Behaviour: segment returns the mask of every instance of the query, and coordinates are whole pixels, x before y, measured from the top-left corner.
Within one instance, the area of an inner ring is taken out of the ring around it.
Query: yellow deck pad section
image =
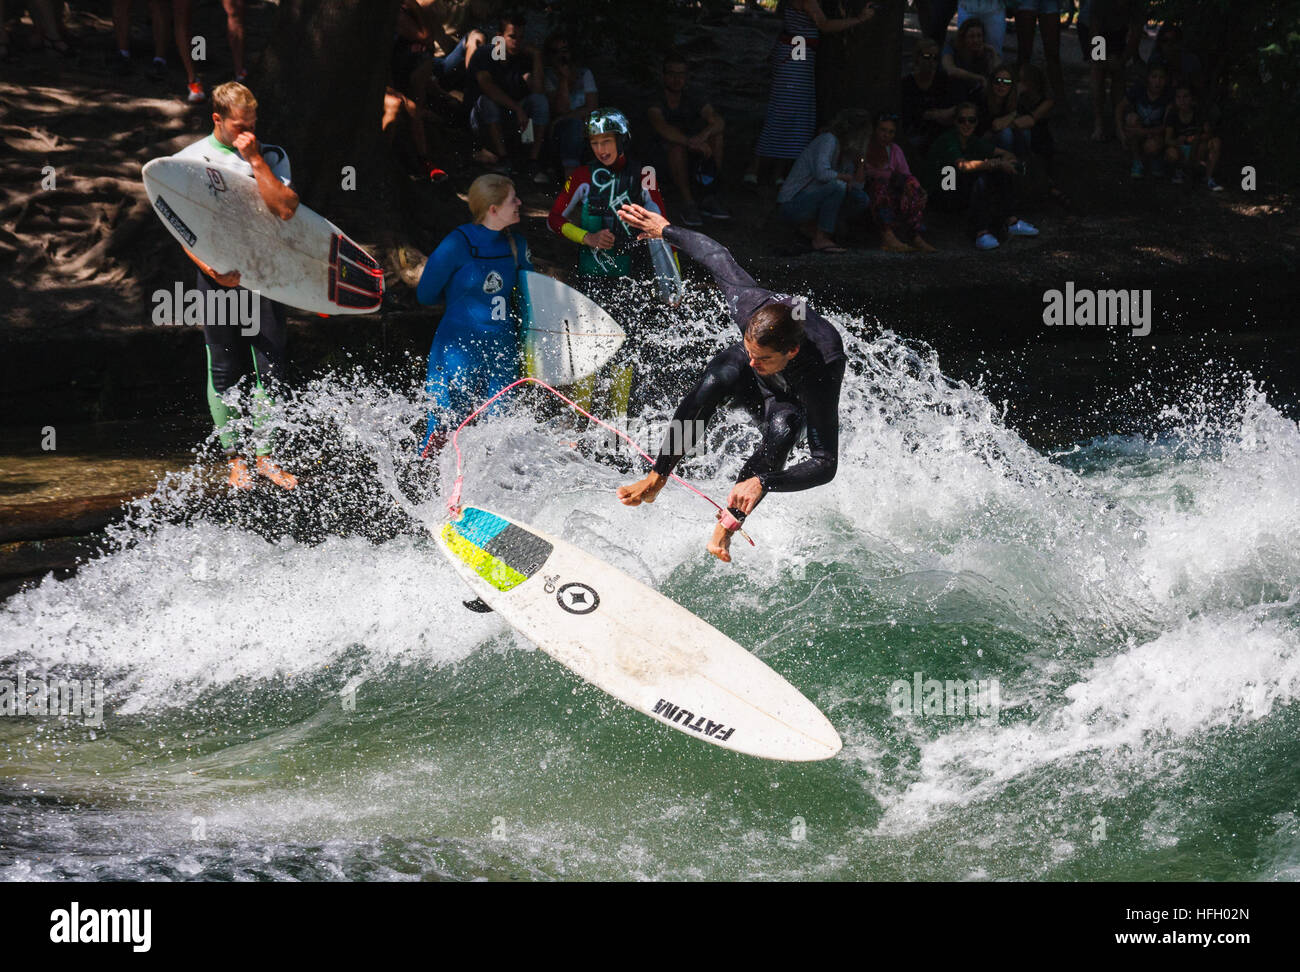
[[[512,568],[504,562],[463,537],[456,531],[451,523],[446,523],[442,530],[442,536],[448,547],[456,556],[496,589],[503,592],[510,590],[527,580],[527,576]]]

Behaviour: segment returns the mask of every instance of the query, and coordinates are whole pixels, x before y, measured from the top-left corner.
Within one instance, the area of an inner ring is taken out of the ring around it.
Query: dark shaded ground
[[[727,119],[730,222],[711,222],[703,229],[725,242],[758,279],[934,345],[952,377],[984,380],[992,398],[1008,401],[1008,421],[1035,444],[1054,444],[1129,425],[1153,403],[1129,390],[1137,380],[1176,381],[1214,357],[1257,375],[1283,405],[1295,402],[1300,360],[1289,308],[1299,292],[1300,230],[1284,180],[1294,178],[1230,144],[1221,182],[1247,163],[1258,166],[1261,189],[1212,195],[1197,187],[1131,181],[1118,145],[1088,142],[1086,80],[1073,28],[1061,37],[1067,80],[1074,88],[1068,115],[1053,122],[1060,158],[1058,179],[1075,204],[1067,213],[1031,185],[1022,213],[1043,229],[1039,240],[1015,240],[992,254],[973,250],[956,220],[929,219],[937,254],[884,254],[868,239],[845,255],[789,255],[792,239],[771,219],[773,190],[742,191],[739,176],[762,121],[766,95],[764,59],[778,25],[775,18],[736,15],[724,24],[681,23],[676,43],[695,60],[695,78]],[[139,179],[140,166],[209,132],[209,108],[184,105],[178,67],[163,86],[143,77],[151,45],[143,18],[136,25],[137,75],[124,79],[109,75],[103,55],[112,45],[107,2],[80,4],[71,26],[82,40],[79,58],[31,52],[5,65],[0,86],[0,308],[0,405],[6,422],[0,520],[10,505],[140,491],[153,468],[173,465],[203,433],[202,336],[192,328],[157,328],[148,323],[148,294],[192,277],[191,266],[149,210]],[[468,218],[462,194],[476,175],[467,131],[443,117],[430,128],[440,161],[453,177],[437,188],[399,176],[399,203],[409,247],[381,249],[391,295],[386,313],[367,318],[295,318],[291,345],[299,374],[316,372],[345,361],[366,363],[396,383],[416,375],[432,334],[434,315],[416,306],[411,289],[426,254],[450,228]],[[1043,326],[1043,292],[1071,280],[1079,287],[1151,288],[1156,320],[1151,338]],[[134,420],[81,451],[66,440],[58,459],[92,472],[34,475],[40,429],[48,424]],[[556,188],[521,185],[529,239],[540,267],[563,277],[573,261],[573,248],[543,225]],[[193,29],[209,38],[208,87],[231,75],[220,4],[201,1]],[[596,61],[602,104],[625,107],[638,119],[652,91],[620,76],[615,65]],[[270,32],[275,4],[250,0],[249,41],[257,93],[256,55]],[[53,166],[56,189],[40,188],[46,165]],[[102,464],[104,443],[124,467]],[[176,414],[186,418],[158,426],[148,419]],[[1014,32],[1008,33],[1006,56],[1014,60]],[[329,138],[331,119],[321,119],[321,138]]]

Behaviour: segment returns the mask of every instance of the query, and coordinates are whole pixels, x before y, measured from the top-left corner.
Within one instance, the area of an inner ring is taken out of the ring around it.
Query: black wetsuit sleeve
[[[748,367],[748,356],[740,342],[719,353],[709,362],[701,379],[678,406],[654,464],[654,471],[666,477],[696,445],[696,434],[702,431],[721,403],[736,394],[746,376],[745,371]]]
[[[750,317],[761,305],[775,299],[773,292],[758,286],[756,282],[736,261],[732,255],[723,245],[703,234],[671,225],[662,232],[665,240],[707,268],[724,294],[729,312],[737,326],[743,331]]]
[[[760,480],[766,492],[795,492],[823,485],[831,481],[836,474],[838,461],[839,417],[839,400],[846,362],[842,360],[828,364],[826,374],[817,381],[802,398],[806,416],[807,435],[810,457],[794,466],[781,470],[760,475]]]

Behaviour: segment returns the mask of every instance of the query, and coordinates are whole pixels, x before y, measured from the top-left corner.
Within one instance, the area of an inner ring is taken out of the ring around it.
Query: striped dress
[[[815,43],[819,33],[813,19],[790,2],[784,9],[782,37],[778,39],[769,58],[772,81],[766,119],[756,147],[756,155],[767,158],[796,159],[816,135]],[[797,60],[792,57],[795,48],[788,38],[800,36],[807,40],[803,59]]]

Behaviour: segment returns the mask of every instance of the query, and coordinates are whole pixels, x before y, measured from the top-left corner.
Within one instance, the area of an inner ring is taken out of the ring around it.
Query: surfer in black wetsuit
[[[758,450],[743,464],[707,550],[722,561],[730,562],[730,538],[767,492],[793,492],[822,485],[834,478],[838,462],[839,396],[847,360],[838,330],[800,299],[762,289],[737,263],[726,248],[705,235],[673,226],[661,215],[630,203],[619,208],[620,219],[641,232],[641,238],[661,238],[708,268],[724,294],[730,315],[743,332],[743,339],[713,357],[699,382],[680,404],[652,470],[644,479],[618,489],[619,500],[630,507],[655,500],[675,466],[695,447],[694,436],[725,401],[744,408],[758,423],[763,436]],[[786,470],[785,464],[798,437],[806,428],[810,457]]]

